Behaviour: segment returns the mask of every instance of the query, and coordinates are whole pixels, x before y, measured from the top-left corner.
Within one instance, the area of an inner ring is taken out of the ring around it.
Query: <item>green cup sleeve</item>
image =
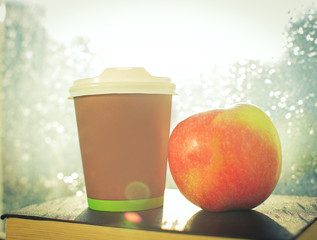
[[[129,200],[103,200],[88,198],[88,207],[91,209],[99,211],[119,212],[134,211],[139,211],[156,208],[161,207],[163,204],[164,196],[159,197],[147,199]]]

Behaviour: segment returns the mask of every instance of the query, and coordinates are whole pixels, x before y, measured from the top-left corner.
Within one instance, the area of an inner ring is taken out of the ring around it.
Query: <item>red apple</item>
[[[240,104],[228,109],[218,109],[200,113],[192,116],[179,123],[174,129],[170,137],[168,149],[168,157],[171,173],[176,184],[183,195],[190,201],[203,209],[210,211],[223,211],[243,209],[250,209],[257,206],[267,199],[274,189],[280,176],[282,159],[280,140],[276,129],[270,118],[256,106],[248,104]]]

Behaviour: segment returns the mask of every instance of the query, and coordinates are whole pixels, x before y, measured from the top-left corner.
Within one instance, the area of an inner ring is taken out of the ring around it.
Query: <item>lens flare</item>
[[[138,214],[134,212],[128,212],[124,213],[124,216],[127,221],[134,223],[138,223],[142,221],[142,217]]]
[[[125,193],[127,199],[146,199],[150,197],[150,191],[149,187],[145,184],[139,181],[135,181],[130,183],[126,186]]]

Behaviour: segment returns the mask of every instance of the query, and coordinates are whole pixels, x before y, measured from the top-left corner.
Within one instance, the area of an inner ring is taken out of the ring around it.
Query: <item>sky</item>
[[[172,74],[188,76],[198,74],[212,64],[223,64],[243,58],[267,61],[279,58],[286,43],[284,32],[290,15],[311,6],[317,6],[316,1],[310,0],[269,0],[263,1],[251,0],[135,0],[21,0],[22,2],[36,4],[44,7],[46,14],[43,24],[46,26],[51,37],[62,42],[69,42],[77,36],[83,36],[90,39],[90,47],[101,56],[108,66],[142,66],[159,74]],[[7,2],[19,0],[7,0]]]

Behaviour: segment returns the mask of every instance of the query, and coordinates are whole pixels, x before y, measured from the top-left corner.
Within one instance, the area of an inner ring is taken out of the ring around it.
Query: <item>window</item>
[[[1,157],[2,167],[1,181],[3,212],[61,196],[85,194],[73,102],[67,99],[69,88],[74,80],[98,75],[105,67],[118,66],[142,66],[155,75],[171,77],[176,84],[178,95],[173,98],[173,107],[171,129],[180,121],[188,116],[201,111],[228,106],[237,102],[249,102],[259,106],[271,117],[277,128],[282,142],[283,158],[282,176],[274,193],[285,194],[317,196],[317,53],[317,11],[313,1],[234,1],[206,0],[188,1],[96,1],[70,1],[39,0],[15,1],[7,0],[0,6],[0,23],[2,27],[1,108],[2,153]],[[175,187],[170,174],[168,174],[167,187]]]

